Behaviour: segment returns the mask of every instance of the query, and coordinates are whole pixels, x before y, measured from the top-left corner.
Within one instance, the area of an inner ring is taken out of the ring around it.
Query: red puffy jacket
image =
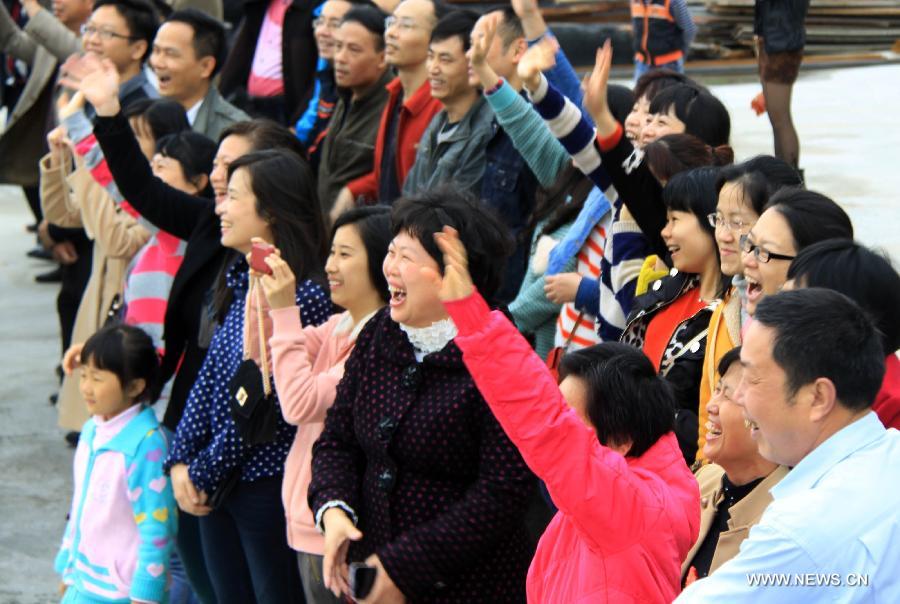
[[[568,406],[542,360],[500,312],[490,312],[484,300],[477,294],[445,304],[459,331],[455,341],[474,380],[491,409],[532,470],[544,481],[559,510],[542,536],[527,576],[528,602],[544,604],[571,604],[587,602],[671,602],[680,592],[680,564],[698,536],[700,517],[699,486],[684,462],[674,433],[667,433],[639,458],[627,458],[600,444],[594,431],[587,427]]]

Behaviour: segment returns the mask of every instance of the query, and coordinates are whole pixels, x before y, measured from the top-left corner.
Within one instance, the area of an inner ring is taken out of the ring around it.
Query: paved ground
[[[71,487],[71,451],[63,444],[61,432],[56,428],[55,411],[46,401],[55,386],[52,371],[60,351],[55,310],[56,286],[34,284],[33,275],[48,268],[48,264],[25,259],[23,253],[34,241],[22,228],[29,218],[19,190],[0,186],[0,333],[3,339],[0,355],[0,383],[6,384],[4,397],[0,398],[0,604],[33,604],[56,601],[52,562],[63,528]],[[800,80],[795,93],[795,115],[802,142],[802,162],[810,187],[830,195],[842,203],[853,218],[859,241],[886,248],[900,260],[900,242],[892,230],[898,227],[900,170],[893,165],[900,136],[900,116],[888,100],[896,97],[896,82],[900,81],[900,65],[807,74]],[[771,151],[771,133],[766,117],[755,117],[748,105],[759,89],[759,83],[747,81],[712,86],[730,109],[734,125],[732,133],[738,159]]]

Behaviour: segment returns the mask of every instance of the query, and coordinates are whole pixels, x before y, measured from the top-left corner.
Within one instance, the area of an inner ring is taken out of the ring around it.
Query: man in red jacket
[[[386,43],[385,54],[386,61],[399,75],[387,85],[389,98],[382,114],[374,152],[374,167],[371,172],[351,182],[340,190],[331,212],[332,219],[361,199],[366,203],[391,203],[399,196],[404,181],[415,160],[417,143],[434,116],[442,107],[439,101],[433,98],[427,78],[426,62],[431,32],[443,12],[441,6],[429,0],[403,0],[386,21],[385,38]]]

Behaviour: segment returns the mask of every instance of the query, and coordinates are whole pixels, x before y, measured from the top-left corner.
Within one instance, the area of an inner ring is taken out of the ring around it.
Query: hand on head
[[[559,45],[556,39],[548,36],[542,39],[527,50],[520,61],[517,68],[519,75],[522,79],[525,86],[529,91],[535,91],[540,85],[542,72],[552,68],[556,65],[555,55],[559,49]]]
[[[459,238],[458,232],[452,227],[444,226],[442,232],[434,235],[436,244],[443,254],[444,272],[443,277],[430,267],[424,267],[420,269],[425,276],[433,281],[439,288],[439,296],[442,301],[447,302],[463,299],[472,294],[474,287],[468,268],[466,249]]]

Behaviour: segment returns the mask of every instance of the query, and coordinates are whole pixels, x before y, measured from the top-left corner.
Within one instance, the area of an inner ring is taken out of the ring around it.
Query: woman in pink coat
[[[269,305],[273,328],[271,343],[275,384],[285,422],[297,426],[297,433],[286,461],[282,493],[288,528],[288,543],[297,553],[307,602],[338,602],[322,582],[322,559],[325,541],[316,528],[307,501],[307,493],[311,476],[311,453],[313,444],[322,432],[327,411],[334,401],[337,385],[344,374],[344,364],[354,346],[357,335],[371,316],[387,303],[388,289],[381,267],[391,238],[389,207],[366,207],[348,211],[339,217],[333,226],[331,249],[325,266],[332,302],[346,310],[318,326],[302,326],[296,309],[294,277],[286,263],[273,254],[265,260],[273,270],[272,275],[261,275],[261,283]]]
[[[650,361],[638,351],[618,343],[604,343],[565,356],[561,367],[562,383],[558,386],[542,361],[502,313],[490,310],[472,285],[466,263],[466,252],[452,228],[435,236],[444,255],[444,278],[430,270],[430,277],[441,282],[441,298],[458,329],[456,343],[475,382],[508,436],[516,445],[531,469],[544,481],[559,510],[542,537],[527,576],[528,602],[539,604],[598,602],[671,602],[680,592],[680,564],[698,535],[700,512],[698,485],[683,461],[673,430],[671,409],[674,404],[668,385],[658,377]]]

